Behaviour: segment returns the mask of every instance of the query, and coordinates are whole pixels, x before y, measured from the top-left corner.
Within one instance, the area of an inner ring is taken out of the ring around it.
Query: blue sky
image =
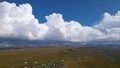
[[[120,11],[120,0],[0,0],[1,2],[4,1],[13,2],[17,4],[17,5],[20,4],[29,3],[31,4],[33,9],[33,13],[37,19],[41,22],[46,22],[45,18],[44,17],[50,14],[55,13],[60,13],[64,16],[63,17],[65,20],[66,21],[74,20],[79,22],[83,25],[88,26],[90,26],[94,24],[100,20],[101,20],[101,18],[105,11],[106,12],[107,12],[111,14],[115,14],[119,9]]]
[[[120,1],[106,0],[8,0],[4,1],[4,2],[0,0],[1,1],[0,4],[0,37],[5,38],[15,38],[31,40],[44,40],[61,41],[80,42],[91,42],[100,41],[109,43],[111,41],[120,41]]]

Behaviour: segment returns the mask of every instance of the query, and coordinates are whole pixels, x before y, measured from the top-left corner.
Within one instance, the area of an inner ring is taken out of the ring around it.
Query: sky
[[[109,12],[111,14],[115,14],[119,9],[120,11],[120,7],[117,6],[120,6],[120,1],[118,0],[68,0],[70,1],[66,0],[5,0],[6,1],[13,3],[16,3],[17,5],[27,3],[31,4],[33,9],[33,13],[35,16],[40,22],[41,23],[46,22],[46,19],[44,17],[50,14],[55,13],[60,13],[62,14],[64,19],[67,21],[74,20],[79,22],[83,25],[90,26],[94,24],[100,20],[101,20],[101,18],[104,13],[105,12]],[[0,0],[1,2],[4,1],[4,0]]]
[[[0,0],[0,38],[14,38],[30,40],[44,40],[61,41],[80,42],[95,42],[93,41],[102,42],[100,41],[105,42],[117,41],[120,42],[120,2],[117,0],[118,1],[108,0],[69,0],[71,1],[65,0],[51,0],[53,1],[47,0],[34,0],[36,1],[30,0],[10,0],[2,1]]]

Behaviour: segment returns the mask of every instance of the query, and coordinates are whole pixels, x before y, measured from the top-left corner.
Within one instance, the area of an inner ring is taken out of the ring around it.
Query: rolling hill
[[[99,48],[91,47],[43,47],[41,48],[32,48],[20,49],[4,50],[0,50],[0,68],[23,68],[25,60],[26,61],[32,63],[35,61],[37,61],[39,63],[50,63],[52,61],[60,61],[62,59],[66,60],[64,62],[65,68],[120,68],[120,50],[116,49]]]

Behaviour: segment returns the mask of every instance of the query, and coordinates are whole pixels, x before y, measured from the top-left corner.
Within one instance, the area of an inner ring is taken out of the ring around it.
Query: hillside
[[[23,68],[24,64],[24,62],[27,62],[25,61],[32,63],[35,61],[37,61],[39,63],[49,63],[53,61],[61,61],[59,60],[64,59],[64,62],[65,68],[120,68],[120,50],[100,48],[88,47],[78,47],[80,48],[74,47],[51,47],[47,48],[47,47],[45,48],[34,48],[22,49],[6,50],[0,50],[0,68]]]

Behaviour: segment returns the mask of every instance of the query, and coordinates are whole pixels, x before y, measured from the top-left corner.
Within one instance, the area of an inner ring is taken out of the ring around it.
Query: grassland
[[[22,49],[4,50],[0,50],[0,68],[22,68],[24,66],[24,62],[26,61],[28,62],[32,62],[36,61],[40,63],[48,63],[54,61],[58,61],[62,59],[64,59],[65,68],[120,68],[120,50],[108,49],[97,48],[81,47],[77,48],[73,47],[51,47],[49,48],[34,48]]]

